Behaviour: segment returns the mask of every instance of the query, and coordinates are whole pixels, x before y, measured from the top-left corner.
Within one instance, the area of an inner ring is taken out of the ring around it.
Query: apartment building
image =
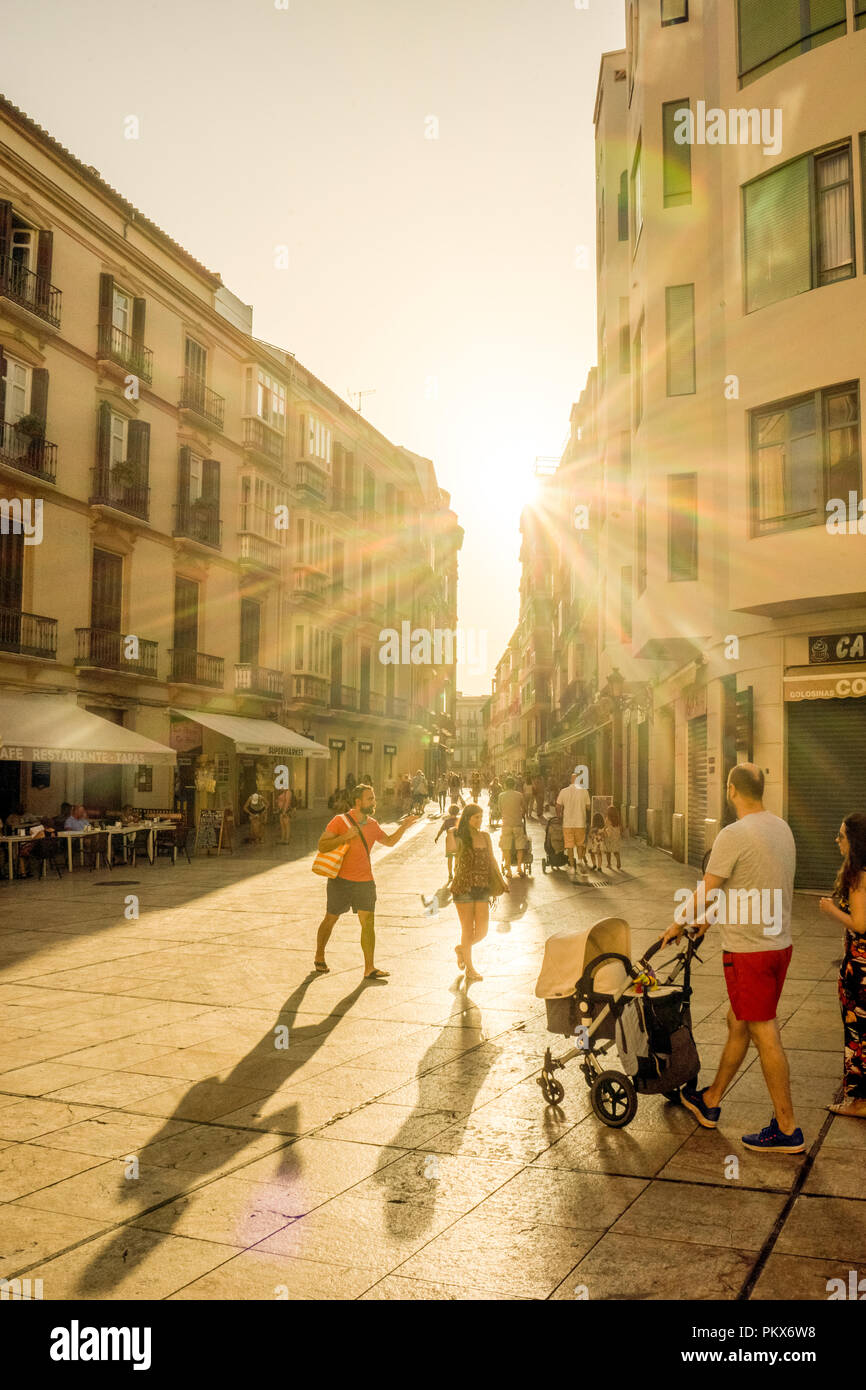
[[[521,742],[521,709],[519,680],[521,656],[519,630],[515,630],[495,668],[487,718],[487,735],[490,767],[499,776],[522,771],[524,758]]]
[[[487,769],[488,765],[484,716],[484,709],[489,697],[485,696],[468,696],[458,692],[456,700],[456,730],[453,755],[453,766],[467,775],[474,771],[481,771]]]
[[[0,548],[0,813],[20,800],[47,816],[65,799],[97,808],[233,806],[236,817],[254,788],[274,792],[275,769],[284,765],[304,806],[321,811],[340,771],[384,777],[392,763],[416,764],[453,721],[453,670],[384,669],[377,659],[382,616],[450,620],[456,609],[456,558],[462,534],[431,465],[390,444],[286,352],[254,338],[251,312],[213,274],[13,105],[0,98],[0,479],[5,492]],[[40,517],[40,538],[27,534],[17,517]],[[22,726],[25,693],[39,731]]]
[[[599,684],[611,702],[609,747],[596,745],[595,781],[624,805],[631,827],[697,866],[725,818],[724,781],[732,763],[752,758],[766,771],[768,808],[788,818],[798,843],[798,885],[826,889],[839,862],[833,838],[842,814],[860,805],[866,734],[866,528],[856,525],[863,489],[861,384],[866,371],[864,225],[866,10],[860,0],[831,0],[819,7],[769,0],[720,5],[694,0],[645,0],[627,4],[627,49],[602,59],[596,105],[598,243],[598,521]]]

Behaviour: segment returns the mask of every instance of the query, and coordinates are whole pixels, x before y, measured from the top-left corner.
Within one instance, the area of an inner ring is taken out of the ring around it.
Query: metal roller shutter
[[[788,819],[797,847],[796,887],[830,892],[841,860],[834,837],[845,814],[866,809],[866,699],[807,700],[788,704]]]
[[[707,813],[707,719],[705,715],[688,721],[688,767],[687,854],[688,864],[700,869],[704,853],[705,827],[704,823]]]

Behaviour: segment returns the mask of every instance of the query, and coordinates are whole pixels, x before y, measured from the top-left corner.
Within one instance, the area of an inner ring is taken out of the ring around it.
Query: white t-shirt
[[[560,791],[557,797],[557,805],[563,806],[563,828],[585,828],[587,813],[589,809],[591,800],[589,790],[572,784]]]
[[[731,952],[752,952],[783,949],[792,944],[791,915],[796,856],[794,837],[787,823],[768,811],[748,814],[721,830],[713,844],[706,872],[725,880],[721,891],[725,901],[714,915],[711,901],[708,907],[708,921],[716,915],[721,931],[722,949]]]

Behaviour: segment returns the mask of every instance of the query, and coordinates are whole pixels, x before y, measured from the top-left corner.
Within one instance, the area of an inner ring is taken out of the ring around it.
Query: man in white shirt
[[[564,841],[564,847],[568,856],[570,877],[575,880],[578,869],[582,875],[586,875],[586,828],[587,816],[591,803],[589,789],[578,784],[586,769],[575,767],[570,785],[559,792],[556,803],[562,817]],[[578,867],[575,866],[575,847],[578,854]]]

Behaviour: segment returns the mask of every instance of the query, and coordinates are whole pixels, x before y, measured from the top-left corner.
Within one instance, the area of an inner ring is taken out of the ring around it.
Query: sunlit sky
[[[431,458],[467,533],[460,565],[459,625],[476,632],[475,653],[486,643],[489,669],[459,672],[464,693],[487,693],[493,666],[517,621],[520,508],[529,496],[534,458],[561,453],[571,408],[595,359],[595,270],[575,268],[575,247],[586,244],[594,268],[593,107],[600,55],[625,43],[622,0],[591,0],[585,10],[566,0],[291,0],[286,9],[258,0],[2,0],[2,91],[222,278],[254,311],[254,333],[289,350],[340,394],[370,389],[362,411],[392,441]],[[140,140],[124,139],[124,119],[139,117]],[[274,247],[289,246],[289,269],[275,269]]]

